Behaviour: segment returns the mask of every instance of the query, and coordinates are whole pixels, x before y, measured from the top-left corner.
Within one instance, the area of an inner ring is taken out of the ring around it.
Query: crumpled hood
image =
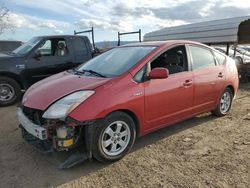
[[[76,91],[83,90],[92,90],[104,84],[110,80],[110,78],[91,77],[81,76],[75,75],[68,72],[64,72],[57,74],[38,82],[30,87],[25,94],[22,101],[23,105],[27,107],[36,109],[43,110],[47,109],[50,105],[59,99],[67,95]]]

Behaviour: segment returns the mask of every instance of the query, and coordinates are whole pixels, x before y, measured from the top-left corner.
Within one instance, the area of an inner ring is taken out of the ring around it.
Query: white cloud
[[[188,24],[188,22],[182,20],[174,19],[162,19],[158,18],[153,15],[145,15],[138,19],[135,20],[134,21],[132,17],[130,21],[134,22],[132,23],[137,26],[136,30],[139,29],[145,30],[145,26],[147,26],[147,29],[150,30],[160,29],[166,27],[178,26],[179,25]],[[148,24],[149,23],[151,24]]]
[[[56,29],[57,28],[55,24],[51,22],[42,22],[37,25],[40,27],[52,29]]]
[[[110,0],[103,1],[93,0],[78,0],[80,1],[66,0],[63,1],[59,0],[44,0],[41,4],[39,0],[26,1],[18,0],[9,0],[15,3],[26,7],[39,9],[48,11],[56,13],[59,15],[69,15],[77,17],[74,21],[76,26],[82,29],[92,26],[99,29],[103,29],[109,31],[127,31],[136,30],[143,27],[148,27],[157,29],[166,26],[173,25],[177,25],[185,22],[178,19],[168,19],[168,20],[157,18],[150,9],[155,8],[168,7],[172,7],[184,1],[178,0],[167,0],[169,1],[161,0],[156,1],[146,0],[143,1],[139,0],[122,0],[118,1]],[[54,29],[58,28],[56,23],[52,22],[48,22],[48,19],[44,24],[44,22],[36,24],[36,26],[49,28]],[[137,25],[139,21],[141,24]]]
[[[19,28],[29,24],[29,21],[25,18],[22,16],[15,14],[9,14],[9,19],[8,17],[9,21],[8,19],[10,26],[11,24],[14,28],[15,27]]]
[[[199,12],[199,14],[203,17],[209,16],[211,14],[212,10],[212,8],[216,6],[216,3],[214,2],[208,1],[210,2],[205,3],[204,8],[203,6]]]
[[[8,4],[11,4],[25,12],[26,9],[38,11],[35,17],[27,14],[20,14],[17,12],[12,12],[10,17],[11,21],[10,24],[14,25],[17,28],[29,28],[33,30],[41,29],[45,32],[64,33],[68,33],[76,29],[86,29],[93,26],[96,29],[107,34],[108,33],[114,31],[119,31],[124,32],[142,29],[144,33],[166,27],[168,27],[207,20],[224,18],[229,17],[249,15],[250,13],[250,0],[223,0],[147,0],[77,0],[52,0],[34,0],[30,1],[26,0],[8,0]],[[47,19],[50,14],[52,19]],[[46,13],[46,19],[43,17]],[[65,19],[67,21],[61,21]]]
[[[64,28],[69,28],[70,26],[70,24],[65,22],[61,22],[56,20],[44,19],[32,16],[20,14],[19,15],[15,13],[10,13],[7,21],[9,25],[10,25],[14,28],[22,28],[24,27],[29,28],[35,30],[41,28],[53,29]]]
[[[223,0],[225,1],[221,4],[221,7],[234,7],[246,9],[246,8],[250,8],[250,1],[248,0],[239,0],[241,1],[235,0],[225,0],[227,1]]]
[[[55,33],[59,34],[63,34],[64,33],[63,30],[56,29],[55,32]]]
[[[10,0],[8,1],[14,3],[12,4],[18,5],[29,8],[41,9],[47,11],[53,12],[58,14],[59,15],[64,15],[77,14],[82,16],[95,17],[92,13],[92,12],[87,11],[90,9],[86,9],[86,2],[88,1],[80,0],[76,1],[72,0],[52,0],[30,0],[32,1],[24,0]]]
[[[91,27],[93,27],[106,30],[115,31],[127,31],[133,29],[132,25],[127,23],[128,22],[123,21],[117,22],[113,21],[109,21],[101,19],[97,20],[98,19],[84,19],[84,18],[76,22],[76,26],[80,28],[78,29],[85,29]]]

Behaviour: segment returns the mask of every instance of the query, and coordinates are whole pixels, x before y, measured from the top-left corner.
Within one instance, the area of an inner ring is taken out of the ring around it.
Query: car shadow
[[[103,164],[95,160],[90,161],[88,160],[77,165],[69,169],[61,170],[57,167],[69,156],[69,152],[58,152],[51,154],[42,154],[35,150],[34,147],[26,143],[21,137],[16,116],[13,112],[17,110],[15,106],[7,107],[0,110],[1,121],[0,132],[0,140],[1,146],[0,151],[1,155],[0,164],[0,173],[2,178],[1,187],[18,187],[21,185],[25,185],[25,187],[51,187],[61,185],[92,173],[96,172],[113,164],[114,163],[109,163]],[[171,136],[194,127],[215,119],[215,117],[209,114],[204,114],[159,130],[137,139],[131,153],[155,143],[163,139],[167,139]]]
[[[163,139],[165,139],[175,134],[186,130],[199,125],[208,121],[210,121],[216,119],[216,117],[209,114],[201,116],[200,116],[189,119],[180,123],[175,124],[167,127],[146,135],[137,139],[133,148],[131,152],[133,152],[155,143]],[[53,181],[53,185],[57,186],[73,180],[81,177],[84,176],[88,175],[88,174],[102,169],[114,163],[108,163],[104,164],[94,160],[91,161],[86,161],[73,167],[69,169],[63,170],[58,170],[57,172],[59,177],[63,177],[57,179]],[[70,176],[62,176],[59,174],[70,174]]]
[[[206,114],[201,115],[203,116],[197,116],[181,122],[179,123],[174,124],[158,130],[154,132],[148,134],[142,137],[138,138],[135,144],[133,152],[135,150],[137,150],[146,146],[154,143],[171,136],[178,133],[186,130],[204,123],[215,119],[219,117],[217,117],[212,115],[213,114],[208,113]]]

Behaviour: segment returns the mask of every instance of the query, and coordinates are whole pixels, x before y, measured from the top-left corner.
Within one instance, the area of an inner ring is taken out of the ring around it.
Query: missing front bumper
[[[33,146],[35,149],[44,154],[53,153],[51,152],[56,152],[52,146],[52,143],[48,141],[44,140],[40,140],[27,132],[21,125],[20,126],[22,130],[22,136],[26,142]],[[76,151],[73,153],[57,167],[60,169],[67,169],[72,167],[89,159],[90,159],[90,153],[87,151]]]
[[[21,108],[18,108],[17,111],[17,116],[19,121],[22,126],[22,128],[26,130],[26,132],[27,132],[35,137],[39,138],[41,140],[46,140],[48,136],[47,137],[47,133],[46,129],[40,126],[35,124],[28,119],[24,114]]]
[[[31,145],[40,152],[45,154],[60,151],[72,151],[68,154],[73,153],[70,157],[60,164],[59,168],[62,169],[69,168],[86,160],[92,158],[92,151],[93,139],[94,131],[96,126],[100,120],[87,121],[81,122],[73,121],[73,119],[70,119],[62,125],[68,126],[73,124],[74,126],[79,128],[79,136],[76,143],[75,141],[72,146],[72,142],[71,138],[61,139],[57,138],[56,127],[61,126],[60,123],[53,125],[48,128],[48,126],[40,126],[33,123],[23,112],[21,108],[18,108],[18,114],[20,123],[20,127],[22,132],[22,136],[25,141]],[[63,144],[57,144],[60,142]]]
[[[57,167],[60,169],[67,169],[72,167],[87,160],[91,160],[92,159],[92,155],[93,137],[95,126],[96,125],[93,121],[91,124],[85,125],[84,126],[83,137],[83,141],[81,145],[73,151],[73,153],[63,162]],[[20,127],[22,131],[22,136],[24,140],[35,148],[35,149],[44,154],[46,154],[54,152],[58,152],[58,150],[54,149],[53,146],[53,142],[48,140],[41,140],[32,135],[25,130],[21,124]]]
[[[22,130],[22,136],[25,141],[31,145],[37,150],[42,153],[50,153],[54,151],[54,149],[52,144],[53,143],[47,140],[41,140],[37,138],[25,130],[22,125],[19,125],[19,126]]]

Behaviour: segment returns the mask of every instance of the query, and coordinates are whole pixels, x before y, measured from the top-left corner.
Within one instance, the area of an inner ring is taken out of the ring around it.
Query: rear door
[[[163,53],[149,64],[152,69],[159,67],[168,69],[170,74],[168,78],[164,79],[153,79],[149,80],[144,83],[145,91],[145,114],[146,124],[148,131],[150,131],[184,119],[188,117],[192,114],[193,96],[193,74],[188,65],[188,61],[187,56],[185,45],[179,45],[170,49]]]
[[[192,62],[192,67],[194,78],[194,113],[199,113],[204,111],[211,110],[215,107],[219,96],[220,96],[221,92],[224,82],[225,78],[224,73],[224,69],[223,65],[219,65],[211,49],[202,46],[194,45],[189,45],[189,50]]]

